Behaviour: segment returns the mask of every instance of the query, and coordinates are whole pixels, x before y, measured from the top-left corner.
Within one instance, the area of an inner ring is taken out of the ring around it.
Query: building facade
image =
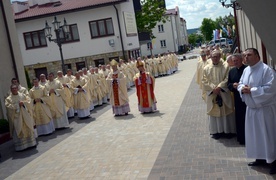
[[[13,2],[13,9],[19,11],[15,13],[15,19],[18,37],[20,42],[20,48],[22,53],[24,65],[28,72],[30,78],[37,77],[42,73],[46,74],[50,72],[56,72],[61,69],[61,59],[59,49],[56,43],[48,41],[44,34],[45,20],[50,26],[55,15],[60,22],[65,18],[70,30],[69,37],[62,45],[65,69],[71,69],[75,71],[84,67],[97,66],[100,64],[107,64],[112,59],[127,59],[131,57],[138,57],[140,52],[134,10],[132,1],[120,0],[87,1],[49,0],[39,1],[41,0],[30,0],[23,3],[17,2]],[[63,33],[60,37],[64,37]],[[56,38],[54,34],[52,38]]]
[[[236,16],[237,24],[237,28],[239,36],[239,45],[241,52],[247,48],[253,47],[258,49],[262,60],[270,66],[276,70],[276,53],[275,48],[276,36],[274,32],[276,27],[274,20],[276,13],[274,8],[276,7],[276,2],[267,0],[263,1],[254,1],[254,3],[249,0],[237,0],[237,4],[235,4],[234,8]]]
[[[178,52],[181,47],[188,44],[188,37],[186,25],[186,21],[182,18],[181,19],[179,9],[177,6],[175,9],[171,9],[167,10],[165,16],[167,17],[167,21],[165,23],[161,22],[158,22],[156,26],[153,30],[153,34],[156,38],[151,40],[144,44],[141,44],[141,52],[142,56],[148,56],[161,54],[169,52]]]
[[[10,5],[10,1],[0,0],[0,37],[0,52],[1,56],[0,65],[0,71],[2,74],[0,77],[0,118],[6,118],[6,110],[4,102],[5,97],[6,97],[10,87],[12,78],[18,78],[22,86],[26,87],[27,83],[26,82],[23,63],[18,40],[11,6]]]

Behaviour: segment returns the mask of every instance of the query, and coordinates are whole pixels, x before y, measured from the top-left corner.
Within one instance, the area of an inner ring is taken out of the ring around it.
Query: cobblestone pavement
[[[0,179],[71,179],[116,179],[120,180],[127,179],[155,180],[188,179],[215,179],[219,180],[230,179],[274,179],[268,173],[269,168],[251,168],[246,165],[249,160],[245,157],[244,147],[239,145],[234,138],[217,140],[211,139],[208,130],[208,124],[205,105],[200,97],[200,91],[194,80],[197,59],[180,61],[179,66],[179,71],[172,75],[156,79],[157,112],[150,114],[140,114],[137,109],[137,99],[133,89],[129,93],[131,112],[127,117],[114,117],[109,106],[105,106],[92,113],[92,119],[84,120],[71,119],[70,129],[61,130],[50,136],[39,137],[39,144],[37,148],[21,152],[14,152],[11,141],[0,147],[3,158],[0,165]]]

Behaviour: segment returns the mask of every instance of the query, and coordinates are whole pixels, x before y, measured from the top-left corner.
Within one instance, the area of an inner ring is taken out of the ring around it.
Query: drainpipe
[[[121,29],[120,25],[120,21],[117,7],[114,5],[113,4],[114,9],[115,7],[116,13],[118,24],[120,36],[120,38],[122,49],[124,60],[127,60],[125,55],[125,51],[123,42]]]
[[[12,47],[11,36],[9,30],[8,23],[6,18],[6,14],[4,6],[2,0],[0,0],[0,4],[3,17],[5,27],[7,34],[8,41],[9,45],[9,50],[10,48],[11,55],[13,66],[14,71],[15,75],[15,76],[18,80],[18,75],[17,68],[15,60],[14,52]]]

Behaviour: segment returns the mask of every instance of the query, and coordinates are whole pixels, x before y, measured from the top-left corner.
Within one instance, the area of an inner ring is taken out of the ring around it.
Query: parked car
[[[231,39],[227,39],[229,45],[232,45],[233,44],[233,40]]]
[[[225,38],[222,38],[218,39],[214,40],[216,41],[212,40],[208,43],[210,46],[214,46],[219,45],[223,48],[227,47],[228,45],[228,40]]]

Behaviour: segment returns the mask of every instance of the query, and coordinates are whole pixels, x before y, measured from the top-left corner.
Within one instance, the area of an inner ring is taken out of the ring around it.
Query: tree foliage
[[[220,30],[224,28],[230,27],[231,30],[232,28],[235,23],[235,21],[234,16],[230,15],[222,17],[220,16],[214,20],[213,20],[209,18],[204,18],[201,25],[200,29],[203,35],[206,39],[206,41],[209,41],[213,39],[213,30],[217,29],[221,29]],[[227,36],[226,32],[222,31],[222,37],[232,38]]]
[[[215,23],[216,28],[218,29],[224,27],[222,26],[226,27],[227,25],[231,27],[235,24],[235,21],[234,16],[230,15],[226,16],[223,17],[219,16],[220,17],[216,18]]]
[[[216,18],[215,22],[215,26],[216,28],[214,29],[220,29],[224,28],[228,29],[229,26],[231,30],[234,24],[235,26],[235,21],[234,16],[230,15],[226,16],[226,14],[224,17],[218,16],[220,17]],[[232,37],[228,37],[226,33],[223,30],[222,32],[222,37],[226,37],[230,38]]]
[[[191,44],[195,46],[197,43],[202,43],[204,41],[204,37],[200,34],[192,33],[194,34],[191,34],[188,36],[189,44]]]
[[[24,68],[26,80],[27,82],[28,89],[31,89],[32,87],[32,86],[28,72],[26,69],[27,68]]]
[[[188,38],[189,44],[195,45],[196,41],[196,34],[194,33],[189,35],[188,34]]]
[[[201,31],[206,40],[206,41],[210,41],[212,39],[213,35],[213,31],[215,28],[215,21],[214,21],[210,18],[204,18],[202,22],[202,24],[200,28]]]
[[[141,11],[136,12],[136,18],[137,28],[139,32],[149,32],[153,40],[154,36],[152,32],[152,30],[157,24],[157,23],[161,21],[161,22],[165,23],[167,19],[164,15],[165,15],[166,10],[164,7],[164,2],[159,0],[141,0],[141,4],[142,8]]]

